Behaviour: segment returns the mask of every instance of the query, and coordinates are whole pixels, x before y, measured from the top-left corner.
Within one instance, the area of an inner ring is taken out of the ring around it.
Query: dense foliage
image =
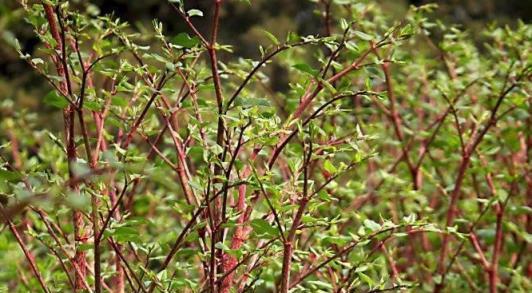
[[[232,47],[216,41],[225,24],[219,19],[226,3],[250,10],[254,1],[211,0],[210,11],[190,9],[187,1],[169,0],[176,19],[188,28],[174,35],[167,34],[166,24],[154,19],[152,28],[131,25],[112,15],[101,15],[96,5],[74,1],[20,1],[21,12],[41,43],[31,56],[13,38],[9,42],[50,87],[38,103],[56,113],[52,116],[32,112],[8,97],[0,99],[0,186],[2,225],[0,236],[0,291],[19,292],[243,292],[381,292],[385,291],[444,292],[527,292],[532,290],[530,249],[532,184],[530,169],[532,156],[530,83],[532,26],[519,22],[513,27],[489,26],[476,36],[433,18],[434,5],[413,7],[399,20],[391,17],[372,1],[336,0],[312,1],[322,26],[320,34],[300,36],[293,32],[282,38],[267,31],[260,31],[271,44],[258,47],[260,60],[239,58]],[[286,74],[289,84],[271,85],[277,74]],[[210,17],[208,29],[195,26],[197,20]]]

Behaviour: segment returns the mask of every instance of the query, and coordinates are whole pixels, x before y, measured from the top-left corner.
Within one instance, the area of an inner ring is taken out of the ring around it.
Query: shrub
[[[259,60],[242,59],[232,53],[232,47],[217,41],[218,32],[224,29],[220,16],[225,1],[214,0],[210,12],[186,8],[184,1],[172,0],[168,5],[189,29],[174,36],[166,34],[164,24],[154,19],[152,29],[130,25],[110,15],[100,15],[94,5],[64,1],[21,2],[25,16],[42,45],[32,56],[18,48],[21,57],[50,84],[51,91],[39,101],[58,116],[30,113],[7,98],[2,101],[0,189],[3,201],[2,214],[6,230],[0,236],[1,280],[10,291],[169,292],[311,291],[358,292],[409,291],[529,291],[530,195],[532,184],[530,173],[530,55],[532,28],[520,22],[514,28],[490,26],[474,38],[467,31],[432,20],[434,5],[413,7],[399,20],[390,19],[380,6],[368,1],[320,1],[315,11],[323,17],[324,33],[302,37],[292,32],[282,39],[264,31],[271,44],[259,47]],[[271,90],[272,63],[288,73],[288,91]],[[210,17],[210,30],[199,30],[194,22]],[[56,128],[52,117],[61,118],[63,130]]]

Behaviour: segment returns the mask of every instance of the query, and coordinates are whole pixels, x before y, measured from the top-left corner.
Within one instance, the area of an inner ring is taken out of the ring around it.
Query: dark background
[[[281,38],[289,31],[294,31],[301,35],[321,34],[322,20],[315,12],[317,4],[307,0],[251,0],[251,7],[240,0],[226,0],[223,7],[222,22],[223,26],[220,35],[221,42],[233,45],[235,52],[238,56],[254,58],[258,55],[257,44],[268,43],[261,29],[266,29]],[[38,99],[31,98],[41,94],[47,87],[42,79],[35,75],[25,62],[20,60],[10,43],[14,35],[18,38],[25,52],[32,54],[38,43],[30,27],[23,19],[23,12],[16,0],[0,0],[0,102],[8,96],[22,102],[23,106],[39,106]],[[376,0],[392,16],[400,16],[411,5],[418,5],[426,3],[439,3],[437,16],[450,23],[461,24],[465,28],[474,32],[489,23],[494,21],[500,24],[515,24],[518,19],[530,22],[532,14],[532,1],[526,0],[459,0],[439,1],[417,0]],[[187,30],[178,15],[171,9],[166,0],[93,0],[92,3],[104,14],[112,14],[136,26],[150,27],[152,19],[156,18],[163,22],[169,35]],[[204,11],[204,17],[195,19],[199,28],[204,31],[209,28],[211,0],[185,1],[187,9],[195,8]],[[74,5],[82,5],[83,0],[71,1]]]

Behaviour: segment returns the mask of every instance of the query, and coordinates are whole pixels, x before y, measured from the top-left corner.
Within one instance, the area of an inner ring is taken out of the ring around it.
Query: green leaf
[[[326,90],[333,94],[336,94],[337,92],[336,88],[327,81],[328,80],[322,79],[320,77],[320,81],[322,85],[323,85]]]
[[[332,290],[333,288],[333,287],[330,283],[322,281],[321,281],[315,280],[317,281],[308,281],[309,284],[312,284],[319,287],[326,289]]]
[[[44,61],[40,58],[33,58],[31,61],[32,63],[36,65],[40,64],[44,64]]]
[[[343,31],[345,31],[348,27],[349,29],[349,25],[350,25],[348,21],[346,19],[342,18],[341,20],[340,18],[340,26]]]
[[[78,249],[82,251],[91,251],[89,250],[93,249],[94,245],[91,243],[85,243],[83,244],[79,244],[77,245],[77,249]]]
[[[181,248],[176,254],[176,258],[188,258],[194,256],[198,254],[198,250],[197,249],[187,248]]]
[[[176,68],[175,64],[174,64],[171,62],[166,62],[165,65],[166,70],[168,70],[170,72],[174,72]]]
[[[271,33],[266,30],[262,30],[266,36],[270,41],[276,45],[279,45],[280,43],[276,37]]]
[[[373,36],[372,36],[360,31],[356,31],[354,32],[356,36],[363,40],[368,41],[369,41],[373,40]]]
[[[337,172],[337,168],[328,160],[325,160],[323,164],[323,168],[328,172],[332,174],[336,173]]]
[[[217,242],[215,245],[215,247],[224,251],[230,251],[230,249],[226,244],[221,242]]]
[[[99,111],[101,107],[100,108],[100,104],[94,101],[86,101],[83,103],[83,107],[89,110],[94,111]]]
[[[171,42],[176,45],[179,46],[186,48],[191,48],[199,44],[199,40],[195,37],[191,37],[186,33],[180,33],[172,39]]]
[[[335,3],[339,5],[346,5],[351,4],[355,2],[354,0],[334,0]]]
[[[254,231],[258,234],[268,234],[273,236],[277,236],[278,232],[276,228],[272,226],[269,222],[263,219],[255,219],[251,221],[251,225]]]
[[[135,240],[139,240],[139,234],[137,229],[130,227],[118,227],[113,230],[115,230],[113,234],[116,240],[120,242],[125,242],[130,241],[134,242]]]
[[[0,169],[0,179],[5,180],[12,182],[18,181],[21,177],[19,173],[11,171],[3,170]]]
[[[128,101],[124,98],[120,96],[113,96],[111,99],[111,104],[116,106],[125,107],[128,105]]]
[[[376,231],[380,230],[381,226],[381,225],[374,221],[369,219],[365,219],[363,223],[365,227],[366,227],[372,231]]]
[[[408,224],[414,224],[416,220],[416,214],[410,214],[407,216],[403,217],[403,221]]]
[[[357,273],[361,280],[367,284],[371,287],[372,287],[376,284],[375,283],[372,278],[371,278],[367,275],[361,272],[359,272]]]
[[[294,68],[304,73],[305,73],[309,74],[316,77],[319,72],[318,70],[314,69],[309,65],[304,63],[300,63],[302,64],[296,64],[292,66]]]
[[[44,98],[43,100],[44,104],[54,107],[62,109],[67,107],[70,103],[62,96],[58,95],[56,91],[50,91]]]
[[[188,16],[191,17],[196,16],[203,17],[203,15],[204,15],[202,11],[197,9],[190,9],[187,13]]]

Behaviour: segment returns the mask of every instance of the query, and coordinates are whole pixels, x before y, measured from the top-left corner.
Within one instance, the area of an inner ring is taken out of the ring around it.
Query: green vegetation
[[[47,81],[47,90],[30,89],[37,100],[24,103],[14,84],[0,83],[10,90],[0,99],[0,190],[2,229],[0,233],[0,291],[13,292],[434,292],[528,292],[532,289],[530,256],[532,201],[532,120],[530,92],[532,26],[519,21],[510,26],[487,25],[473,33],[437,19],[436,5],[413,6],[405,12],[390,14],[376,1],[330,0],[306,2],[315,11],[316,34],[272,33],[265,29],[252,30],[264,40],[256,46],[257,58],[242,58],[254,42],[241,49],[224,43],[224,4],[244,10],[256,8],[254,1],[211,0],[204,10],[189,7],[192,1],[172,0],[165,2],[183,29],[169,33],[168,24],[154,18],[151,27],[128,23],[83,1],[20,1],[17,9],[6,14],[0,27],[15,20],[31,28],[39,43],[30,55],[6,29],[1,37],[39,77],[35,84]]]

